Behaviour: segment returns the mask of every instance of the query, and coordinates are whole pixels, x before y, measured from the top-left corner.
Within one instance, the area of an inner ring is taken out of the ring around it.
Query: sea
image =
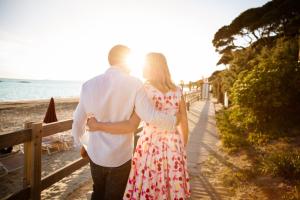
[[[14,79],[0,78],[0,102],[10,101],[33,100],[48,99],[52,97],[56,98],[60,98],[79,97],[80,93],[81,86],[83,82],[77,81],[68,81],[46,80],[38,80],[18,79]]]
[[[71,81],[49,80],[38,80],[20,79],[16,79],[0,78],[0,102],[15,101],[31,100],[35,100],[48,99],[52,97],[57,98],[64,98],[79,97],[81,88],[83,81]],[[183,88],[184,93],[192,92],[187,88]]]

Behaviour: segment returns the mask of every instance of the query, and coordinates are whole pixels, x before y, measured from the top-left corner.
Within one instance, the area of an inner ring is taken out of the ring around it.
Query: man
[[[92,199],[102,199],[117,200],[122,199],[125,189],[130,170],[132,153],[133,153],[133,134],[120,134],[114,135],[99,131],[84,134],[87,119],[90,114],[96,117],[98,121],[105,122],[114,122],[128,120],[134,110],[143,121],[148,122],[165,129],[172,129],[175,125],[176,121],[176,117],[156,111],[147,96],[141,81],[129,75],[126,62],[126,58],[130,51],[128,47],[121,45],[116,45],[109,51],[108,59],[111,67],[103,74],[92,79],[83,84],[79,103],[74,114],[74,120],[72,130],[75,144],[80,145],[84,145],[90,160],[90,165],[93,182],[93,188]],[[88,136],[86,144],[83,136]]]

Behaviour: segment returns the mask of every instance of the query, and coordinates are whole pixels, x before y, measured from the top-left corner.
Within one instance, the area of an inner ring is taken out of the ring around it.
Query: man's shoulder
[[[98,75],[90,79],[83,83],[82,88],[82,90],[86,89],[93,85],[99,81],[101,81],[102,77],[103,79],[104,74],[99,74],[101,75]]]
[[[138,78],[131,75],[128,75],[128,80],[134,84],[139,87],[143,86],[143,82]]]

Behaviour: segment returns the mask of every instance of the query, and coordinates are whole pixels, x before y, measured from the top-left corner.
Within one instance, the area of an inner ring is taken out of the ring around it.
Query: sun
[[[145,54],[141,52],[133,51],[132,50],[128,56],[126,61],[128,65],[131,72],[131,75],[138,77],[138,78],[142,79],[142,73],[145,62]]]

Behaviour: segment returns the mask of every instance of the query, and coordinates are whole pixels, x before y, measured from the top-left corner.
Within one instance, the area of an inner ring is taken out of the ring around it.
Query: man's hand
[[[88,118],[87,122],[87,126],[89,131],[97,131],[98,129],[97,128],[98,122],[95,117],[92,117]]]
[[[84,147],[82,146],[80,149],[80,153],[81,157],[85,159],[89,157]]]

